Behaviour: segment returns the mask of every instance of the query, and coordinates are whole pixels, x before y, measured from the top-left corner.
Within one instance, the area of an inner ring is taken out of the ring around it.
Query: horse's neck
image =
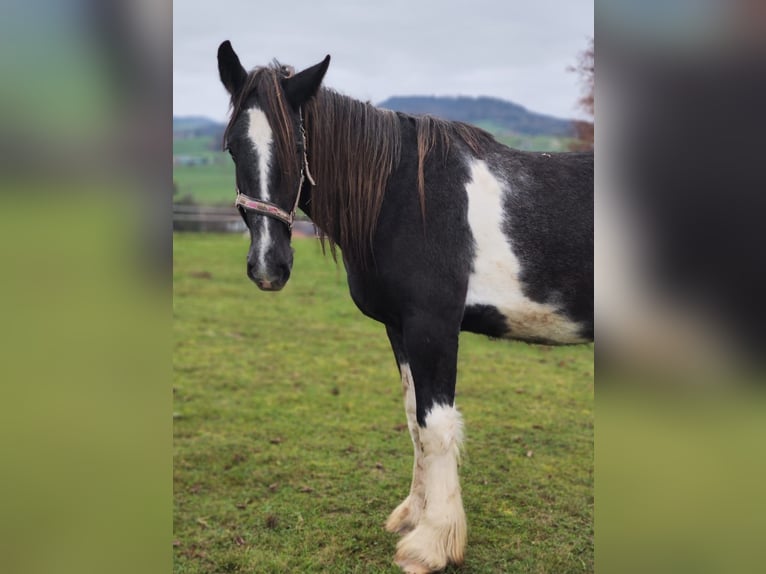
[[[348,250],[357,251],[349,256],[361,258],[374,231],[387,183],[398,163],[401,147],[401,129],[398,116],[390,111],[376,109],[371,105],[328,90],[322,92],[303,110],[308,142],[308,165],[316,181],[316,187],[304,201],[313,220],[344,252],[346,258]]]

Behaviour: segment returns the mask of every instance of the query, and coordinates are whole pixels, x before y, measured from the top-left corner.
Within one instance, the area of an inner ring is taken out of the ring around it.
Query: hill
[[[465,122],[483,127],[495,126],[495,131],[504,131],[533,136],[546,135],[551,136],[572,137],[576,135],[572,121],[533,112],[515,103],[491,97],[468,97],[464,96],[448,97],[426,96],[394,96],[378,104],[379,107],[411,114],[430,114],[447,119]]]
[[[413,114],[430,114],[446,119],[460,121],[480,126],[494,133],[511,133],[528,136],[576,137],[574,121],[529,111],[521,105],[508,101],[490,97],[444,96],[393,96],[376,105],[381,108]],[[224,125],[208,118],[195,116],[173,117],[174,137],[179,138],[218,136],[223,133]]]

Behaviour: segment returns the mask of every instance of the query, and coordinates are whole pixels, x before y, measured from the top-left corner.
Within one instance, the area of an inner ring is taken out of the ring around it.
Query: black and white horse
[[[384,324],[400,370],[407,420],[414,448],[413,475],[409,495],[390,515],[385,528],[402,534],[394,560],[407,572],[430,572],[463,562],[467,530],[458,475],[458,460],[463,431],[462,417],[454,404],[459,334],[461,330],[545,344],[572,344],[593,340],[593,154],[526,153],[505,147],[482,130],[461,123],[379,109],[320,86],[331,58],[298,73],[277,63],[247,72],[227,40],[218,49],[219,76],[231,97],[231,117],[223,139],[236,164],[237,205],[252,235],[246,273],[261,289],[275,291],[284,287],[292,271],[291,226],[298,205],[314,222],[331,251],[340,247],[353,300],[364,314]]]

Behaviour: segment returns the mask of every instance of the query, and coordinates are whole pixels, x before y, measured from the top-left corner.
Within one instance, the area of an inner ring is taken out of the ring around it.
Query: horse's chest
[[[513,240],[503,232],[504,204],[503,198],[508,191],[505,185],[493,175],[484,161],[475,161],[471,166],[471,179],[466,187],[468,199],[468,221],[473,238],[474,249],[471,273],[469,277],[466,299],[466,316],[478,323],[489,316],[493,324],[491,334],[517,339],[555,343],[576,343],[585,341],[580,334],[580,325],[570,320],[561,311],[555,300],[543,303],[532,300],[524,294],[521,281],[522,265],[513,248]],[[485,333],[483,324],[475,324],[472,329]],[[504,322],[505,329],[500,328]]]

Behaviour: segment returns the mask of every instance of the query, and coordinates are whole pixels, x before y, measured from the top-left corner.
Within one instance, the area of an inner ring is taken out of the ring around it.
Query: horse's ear
[[[296,74],[296,75],[283,79],[283,85],[288,102],[296,109],[306,102],[316,94],[319,88],[330,63],[330,55],[327,55],[323,61]]]
[[[232,47],[230,41],[226,40],[219,46],[217,58],[220,78],[223,84],[231,96],[234,97],[238,95],[245,83],[247,76],[247,72],[241,64],[239,59]]]

